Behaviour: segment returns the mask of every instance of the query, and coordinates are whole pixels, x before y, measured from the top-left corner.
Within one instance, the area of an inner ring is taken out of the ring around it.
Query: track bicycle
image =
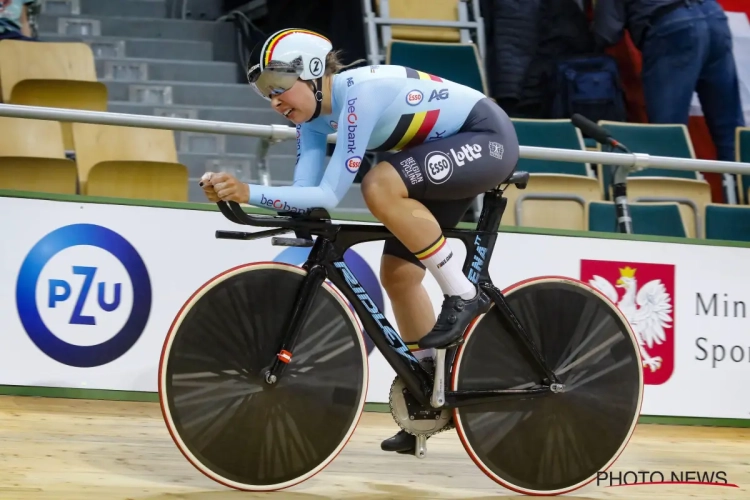
[[[271,236],[273,245],[312,247],[302,267],[276,262],[253,262],[230,269],[209,280],[188,299],[176,316],[165,340],[159,368],[159,394],[163,416],[172,438],[186,459],[204,475],[228,487],[251,491],[272,491],[299,484],[322,470],[339,454],[353,433],[363,411],[368,385],[368,356],[359,322],[396,374],[388,402],[397,425],[417,437],[416,457],[425,458],[427,437],[455,426],[461,443],[476,465],[489,477],[506,488],[525,494],[562,494],[586,485],[614,463],[633,433],[641,407],[643,388],[641,357],[631,326],[617,307],[598,291],[571,277],[547,276],[524,280],[501,291],[493,285],[488,270],[505,205],[503,186],[525,189],[530,175],[516,171],[506,182],[483,194],[483,206],[476,229],[443,228],[445,237],[462,240],[467,250],[463,272],[489,294],[493,303],[489,311],[473,320],[458,343],[437,350],[433,366],[417,361],[343,259],[345,251],[356,244],[395,237],[382,225],[333,223],[325,210],[315,209],[307,214],[249,215],[236,203],[218,202],[223,215],[237,224],[274,228],[252,232],[217,231],[215,237],[248,241]]]

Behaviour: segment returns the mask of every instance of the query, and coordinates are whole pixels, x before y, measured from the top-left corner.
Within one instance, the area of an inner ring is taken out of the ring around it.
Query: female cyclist
[[[373,167],[362,180],[361,191],[370,212],[396,236],[385,243],[380,271],[380,280],[390,299],[399,332],[420,360],[432,356],[432,350],[457,343],[471,320],[489,309],[490,299],[462,273],[462,265],[443,236],[441,227],[455,227],[477,196],[507,180],[518,162],[519,146],[512,122],[500,107],[476,90],[409,68],[398,66],[367,66],[350,70],[342,65],[328,38],[307,30],[289,29],[277,32],[253,48],[248,73],[249,82],[271,107],[297,125],[297,162],[292,186],[247,185],[226,173],[206,173],[200,183],[210,201],[233,201],[285,211],[304,211],[317,207],[333,210],[343,198],[355,178],[366,151],[396,152]],[[427,268],[439,284],[445,297],[440,314],[436,318],[427,292],[422,283]],[[383,450],[413,454],[416,437],[403,431],[382,443]],[[328,134],[336,132],[337,141],[330,162],[324,166]]]

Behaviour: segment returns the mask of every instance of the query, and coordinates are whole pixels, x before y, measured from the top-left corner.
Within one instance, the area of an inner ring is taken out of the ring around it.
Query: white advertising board
[[[191,293],[216,274],[243,263],[274,260],[300,265],[309,249],[272,246],[270,239],[255,241],[216,240],[216,229],[256,231],[232,224],[216,212],[0,197],[0,230],[3,236],[0,264],[0,318],[5,346],[0,351],[0,385],[11,385],[143,391],[157,391],[157,369],[163,340],[175,315]],[[501,289],[523,279],[544,275],[561,275],[610,283],[616,300],[627,316],[643,306],[641,288],[655,279],[664,285],[666,310],[664,338],[643,348],[646,387],[642,411],[647,415],[729,418],[750,418],[750,395],[743,383],[750,375],[750,337],[747,332],[750,268],[744,264],[750,255],[749,248],[616,240],[580,237],[501,233],[489,269],[494,281]],[[381,306],[389,321],[395,325],[390,304],[377,279],[383,242],[356,244],[351,268]],[[394,373],[377,350],[371,352],[368,402],[386,402]],[[442,294],[434,279],[428,273],[425,283],[437,311]],[[461,242],[449,240],[461,259],[466,253]]]

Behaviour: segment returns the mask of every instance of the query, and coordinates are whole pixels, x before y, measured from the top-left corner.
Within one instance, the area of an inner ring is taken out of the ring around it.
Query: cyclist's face
[[[273,109],[284,116],[295,124],[303,123],[310,119],[314,113],[315,109],[315,100],[310,88],[303,80],[298,80],[289,90],[272,97],[271,104]]]

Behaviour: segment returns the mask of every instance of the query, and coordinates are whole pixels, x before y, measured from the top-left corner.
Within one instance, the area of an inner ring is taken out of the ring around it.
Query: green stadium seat
[[[630,203],[629,209],[632,220],[633,234],[677,237],[685,238],[687,234],[680,212],[678,203]],[[616,217],[616,208],[614,202],[604,201],[596,201],[587,203],[588,217],[588,230],[602,232],[619,232]]]
[[[699,172],[687,170],[674,170],[654,168],[648,168],[630,174],[628,178],[628,198],[631,203],[671,201],[680,203],[680,210],[689,238],[702,238],[704,226],[701,220],[706,204],[712,202],[710,185]],[[695,152],[686,126],[679,124],[649,124],[600,121],[599,124],[608,130],[612,137],[626,145],[632,152],[643,153],[655,156],[663,156],[681,158],[695,158]],[[612,169],[608,166],[603,166],[599,176],[604,187],[604,199],[611,200]]]
[[[525,146],[580,150],[586,149],[582,134],[572,123],[570,119],[530,119],[512,118],[520,145]],[[518,164],[518,169],[532,174],[537,173],[550,173],[587,176],[593,177],[594,173],[590,165],[586,163],[578,163],[530,159],[521,158]]]
[[[601,121],[598,123],[609,131],[613,138],[627,146],[632,152],[643,153],[656,156],[663,156],[681,158],[695,158],[695,152],[687,128],[681,124],[650,124]],[[700,173],[688,170],[675,170],[655,168],[647,168],[640,171],[631,173],[629,177],[674,177],[690,179],[703,179]]]
[[[738,127],[736,131],[736,156],[738,162],[743,162],[750,163],[750,127]],[[750,195],[748,195],[748,190],[750,190],[750,175],[742,175],[738,177],[738,183],[740,194],[740,203],[750,203]]]
[[[750,242],[750,206],[718,204],[711,204],[705,206],[705,225],[706,239],[710,239],[736,241]]]
[[[488,95],[486,80],[475,44],[407,41],[394,40],[388,46],[386,52],[386,64],[400,65],[443,78],[472,88]]]
[[[512,189],[504,191],[508,202],[502,224],[531,227],[576,230],[586,230],[585,202],[601,200],[601,187],[589,164],[521,158],[518,163],[518,170],[527,171],[531,174],[527,189],[522,191]],[[512,118],[520,145],[562,149],[585,150],[582,134],[569,119],[530,119]]]

